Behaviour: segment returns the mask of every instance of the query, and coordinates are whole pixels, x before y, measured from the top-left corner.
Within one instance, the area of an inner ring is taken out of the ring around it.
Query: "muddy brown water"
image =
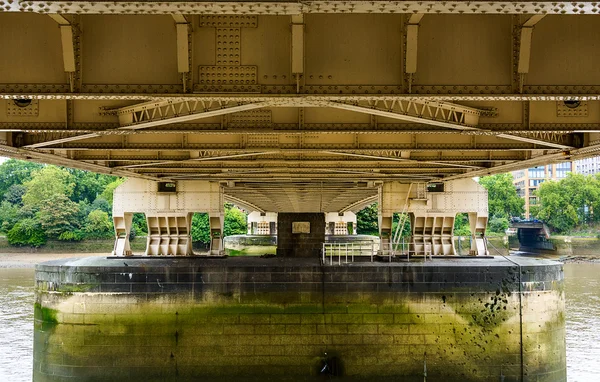
[[[566,327],[568,382],[593,382],[600,381],[600,323],[600,263],[571,263],[565,265],[566,291]],[[34,269],[0,268],[0,381],[13,382],[31,381],[32,368],[34,281]]]

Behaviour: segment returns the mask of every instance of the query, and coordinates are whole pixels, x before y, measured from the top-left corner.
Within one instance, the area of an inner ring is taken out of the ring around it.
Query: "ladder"
[[[397,226],[392,239],[390,256],[394,256],[396,251],[399,243],[399,240],[403,231],[404,226],[408,217],[407,213],[408,205],[409,198],[413,183],[410,183],[405,200],[405,202],[401,214],[402,214],[399,222]],[[417,183],[417,194],[419,190],[418,185],[424,185],[424,183]]]

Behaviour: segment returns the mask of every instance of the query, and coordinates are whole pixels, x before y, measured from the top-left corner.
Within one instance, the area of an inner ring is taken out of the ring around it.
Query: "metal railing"
[[[322,254],[322,258],[323,264],[327,264],[327,259],[329,259],[329,264],[333,265],[334,259],[337,255],[338,266],[342,264],[342,258],[344,259],[344,263],[352,262],[354,262],[354,257],[370,257],[370,261],[373,262],[374,256],[376,252],[375,243],[371,241],[356,241],[358,242],[342,243],[323,243]]]

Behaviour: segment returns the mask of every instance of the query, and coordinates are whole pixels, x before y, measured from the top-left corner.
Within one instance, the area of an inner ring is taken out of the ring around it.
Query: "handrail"
[[[356,257],[364,256],[369,256],[372,263],[373,262],[375,249],[375,243],[372,241],[357,241],[353,242],[323,243],[322,250],[322,260],[323,264],[327,264],[327,258],[329,258],[329,264],[333,266],[333,260],[336,255],[338,259],[338,265],[342,265],[342,256],[344,259],[344,263],[348,264],[348,258],[350,255],[350,262],[354,262],[355,255]]]

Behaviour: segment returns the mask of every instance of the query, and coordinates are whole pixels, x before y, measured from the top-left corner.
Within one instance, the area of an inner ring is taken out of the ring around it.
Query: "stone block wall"
[[[562,266],[554,263],[518,266],[505,262],[494,265],[438,262],[417,264],[366,264],[346,266],[320,266],[317,261],[268,259],[259,264],[246,259],[208,260],[177,259],[170,267],[161,261],[125,259],[127,265],[111,260],[91,260],[87,263],[39,265],[36,272],[37,284],[34,353],[34,381],[156,380],[165,381],[207,380],[214,381],[315,380],[324,352],[339,359],[343,380],[379,380],[398,377],[402,381],[423,381],[425,362],[429,381],[491,381],[496,380],[565,382],[566,378]]]
[[[277,250],[277,254],[286,257],[293,257],[318,258],[323,244],[325,240],[325,215],[322,213],[278,213]],[[309,223],[309,233],[293,233],[293,225],[295,223]]]

